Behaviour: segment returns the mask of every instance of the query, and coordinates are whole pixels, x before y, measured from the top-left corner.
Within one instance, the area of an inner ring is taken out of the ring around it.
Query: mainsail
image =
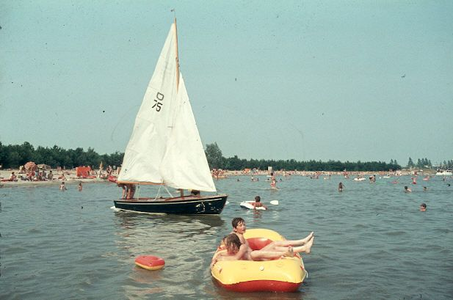
[[[176,25],[172,24],[171,28],[161,53],[153,75],[150,81],[141,106],[136,118],[134,128],[126,150],[121,171],[118,179],[118,183],[161,184],[180,189],[193,189],[211,192],[216,191],[206,158],[193,114],[189,99],[182,76],[179,72],[176,47],[177,43]]]
[[[176,29],[175,24],[172,24],[152,77],[145,93],[142,104],[137,115],[133,131],[125,152],[121,171],[118,178],[118,182],[143,183],[163,184],[163,179],[159,170],[166,151],[167,145],[175,110],[173,109],[177,91],[176,77],[177,71],[176,50]]]

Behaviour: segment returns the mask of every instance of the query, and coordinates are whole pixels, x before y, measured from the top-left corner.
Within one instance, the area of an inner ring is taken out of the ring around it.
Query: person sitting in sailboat
[[[200,197],[200,191],[198,190],[190,190],[191,196]]]

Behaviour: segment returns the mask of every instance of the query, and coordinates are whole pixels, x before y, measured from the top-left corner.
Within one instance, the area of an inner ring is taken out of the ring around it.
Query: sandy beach
[[[28,186],[54,185],[58,185],[62,183],[62,181],[69,185],[73,184],[77,184],[80,182],[87,183],[106,182],[108,179],[94,178],[77,178],[75,170],[61,170],[53,169],[51,170],[54,175],[53,180],[33,181],[26,180],[22,180],[20,176],[25,177],[25,174],[19,174],[19,169],[12,169],[8,170],[0,170],[0,180],[9,179],[13,171],[17,177],[17,181],[0,181],[0,188]],[[64,180],[58,178],[63,175],[64,174],[65,178]]]

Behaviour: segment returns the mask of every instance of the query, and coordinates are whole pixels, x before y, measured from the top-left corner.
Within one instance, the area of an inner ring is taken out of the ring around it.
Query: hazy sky
[[[176,9],[181,67],[204,145],[217,142],[225,157],[277,159],[363,161],[395,159],[404,166],[410,158],[429,158],[433,163],[453,158],[453,1],[249,1],[75,1],[40,1],[0,0],[0,141],[4,144],[21,144],[26,141],[35,146],[94,149],[100,154],[124,151],[130,136],[135,118],[174,16],[170,9]]]

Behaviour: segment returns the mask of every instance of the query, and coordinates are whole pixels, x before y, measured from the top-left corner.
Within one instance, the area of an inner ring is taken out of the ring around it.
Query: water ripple
[[[62,294],[67,299],[154,299],[158,298],[185,299],[413,299],[450,299],[452,294],[453,250],[453,209],[450,205],[451,192],[437,177],[427,182],[428,192],[416,191],[409,195],[402,192],[402,185],[390,184],[391,179],[378,181],[378,184],[360,183],[333,176],[331,180],[319,180],[297,177],[279,183],[280,191],[272,192],[264,178],[259,182],[229,179],[216,182],[218,189],[229,194],[229,202],[222,215],[209,217],[153,215],[118,212],[111,210],[112,202],[119,194],[115,186],[110,184],[88,184],[80,194],[73,186],[63,193],[53,186],[2,190],[0,218],[0,299],[60,299]],[[297,293],[283,294],[261,293],[239,294],[226,291],[213,283],[208,268],[211,257],[222,236],[231,231],[231,219],[237,216],[244,217],[249,228],[271,228],[290,238],[300,238],[315,230],[315,244],[310,255],[303,255],[309,276]],[[166,265],[161,271],[150,272],[135,266],[134,261],[138,255],[156,255],[165,259]],[[240,201],[252,199],[259,194],[265,203],[278,198],[279,205],[258,213],[239,208]],[[421,202],[428,203],[428,211],[424,214],[417,210]],[[339,181],[345,183],[345,190],[339,194],[336,189]]]

